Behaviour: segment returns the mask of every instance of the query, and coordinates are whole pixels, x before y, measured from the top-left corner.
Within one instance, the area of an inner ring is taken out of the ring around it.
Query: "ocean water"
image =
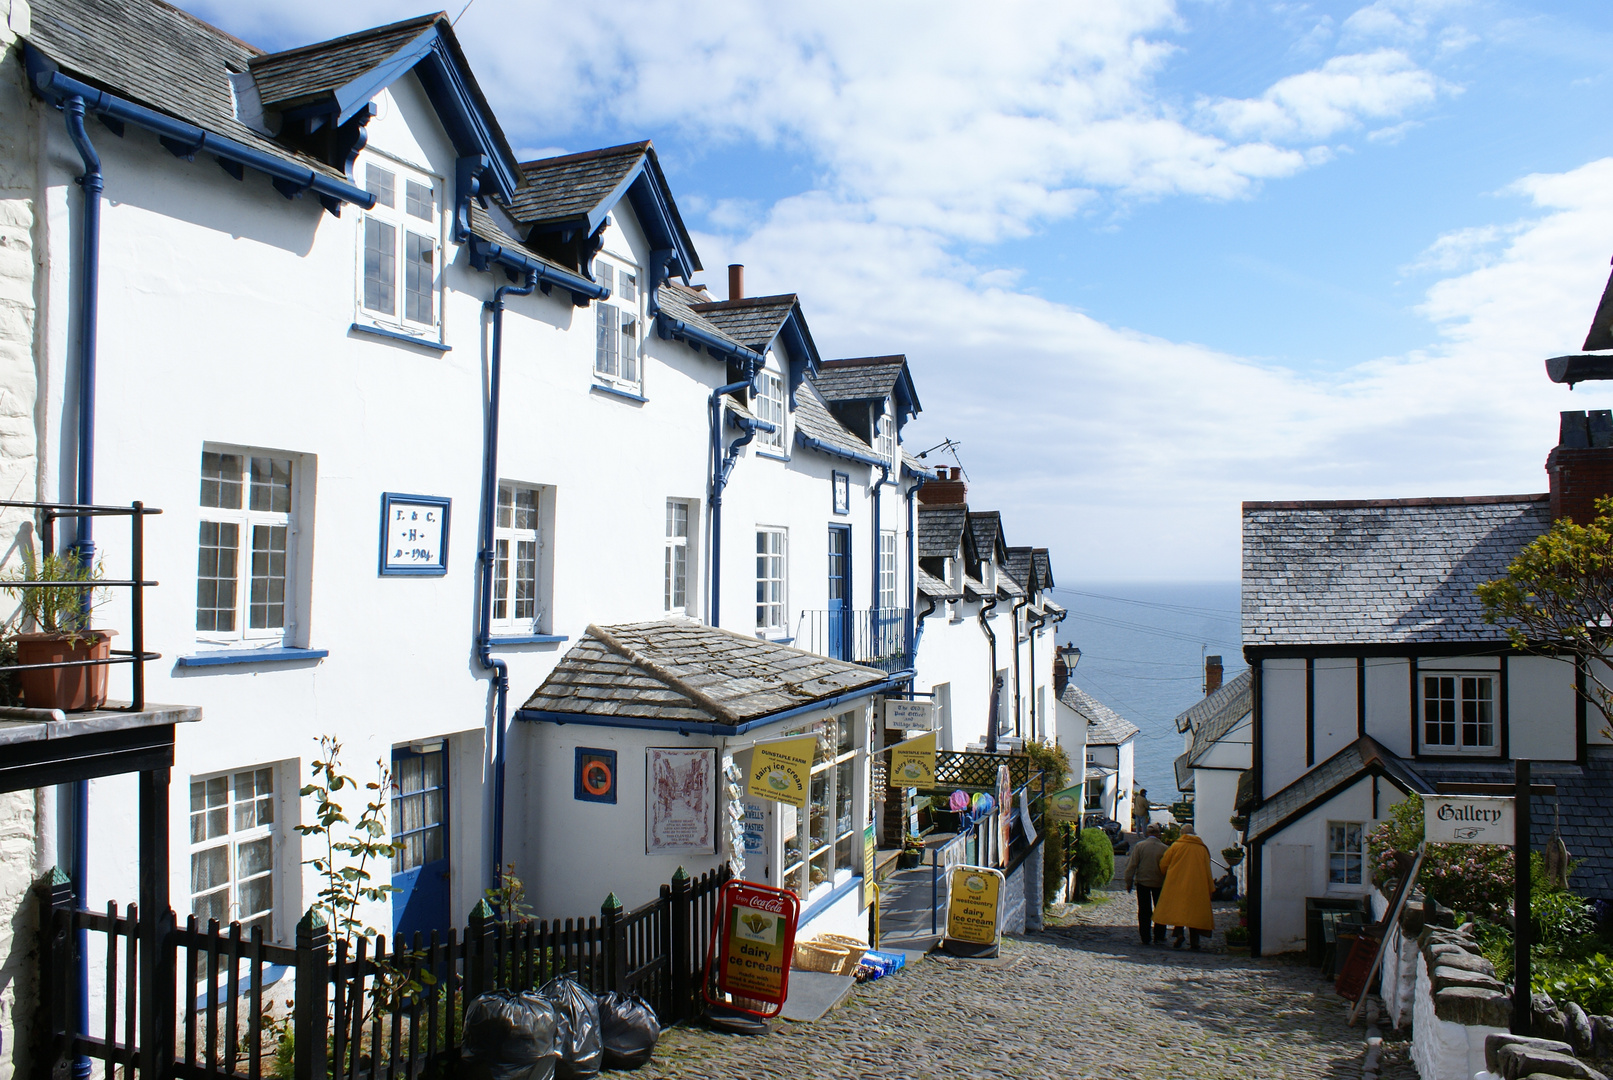
[[[1083,651],[1072,678],[1079,687],[1141,728],[1134,748],[1136,781],[1156,804],[1176,800],[1174,760],[1183,750],[1182,736],[1175,730],[1175,716],[1203,698],[1203,656],[1221,654],[1227,679],[1245,668],[1240,646],[1240,585],[1235,582],[1143,583],[1077,584],[1052,590],[1055,600],[1071,612],[1057,632],[1060,644],[1071,643]]]

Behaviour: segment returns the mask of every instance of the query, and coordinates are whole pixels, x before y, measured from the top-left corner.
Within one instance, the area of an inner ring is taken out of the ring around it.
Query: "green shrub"
[[[1043,908],[1051,903],[1067,873],[1064,855],[1064,831],[1072,827],[1044,819],[1044,828],[1047,833],[1043,845]],[[1031,741],[1026,744],[1025,751],[1031,759],[1033,778],[1036,771],[1043,773],[1046,793],[1054,793],[1067,785],[1071,766],[1065,749],[1057,744],[1044,744]],[[1032,787],[1040,790],[1039,784]]]
[[[1452,909],[1481,919],[1500,920],[1509,910],[1514,889],[1512,848],[1496,845],[1429,844],[1417,882],[1427,896]],[[1387,894],[1409,866],[1424,833],[1422,800],[1413,793],[1390,810],[1389,817],[1368,836],[1374,883]]]
[[[1114,854],[1112,842],[1102,829],[1082,829],[1078,837],[1075,855],[1075,866],[1078,882],[1078,892],[1081,897],[1087,896],[1093,886],[1106,883],[1114,877]]]

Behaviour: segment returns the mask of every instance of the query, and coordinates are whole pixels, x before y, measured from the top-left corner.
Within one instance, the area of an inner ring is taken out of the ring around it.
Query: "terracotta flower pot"
[[[61,668],[16,672],[25,707],[81,711],[97,709],[104,705],[107,694],[107,664],[83,667]],[[80,635],[75,645],[70,643],[66,634],[25,633],[18,635],[18,664],[22,665],[108,659],[113,631],[97,630]]]

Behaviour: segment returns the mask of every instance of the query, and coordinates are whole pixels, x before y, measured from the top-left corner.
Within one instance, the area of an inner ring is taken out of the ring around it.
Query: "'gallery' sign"
[[[1451,796],[1424,796],[1425,841],[1432,843],[1450,843],[1512,845],[1515,837],[1514,799],[1502,797]]]

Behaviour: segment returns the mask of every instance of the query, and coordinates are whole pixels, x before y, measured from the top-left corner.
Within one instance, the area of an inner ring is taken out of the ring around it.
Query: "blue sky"
[[[917,3],[568,5],[475,0],[456,28],[512,142],[529,157],[653,137],[716,289],[727,261],[747,263],[751,292],[796,291],[825,354],[908,353],[926,410],[907,435],[912,449],[957,438],[976,507],[1003,509],[1010,542],[1051,546],[1061,576],[1092,582],[1237,578],[1240,500],[1439,495],[1541,490],[1558,409],[1607,407],[1613,395],[1592,385],[1570,393],[1545,381],[1540,359],[1578,348],[1613,257],[1613,160],[1607,123],[1613,4],[1533,0],[1088,0],[1066,5]],[[187,0],[191,10],[265,49],[284,48],[419,13],[387,0],[348,3]]]

